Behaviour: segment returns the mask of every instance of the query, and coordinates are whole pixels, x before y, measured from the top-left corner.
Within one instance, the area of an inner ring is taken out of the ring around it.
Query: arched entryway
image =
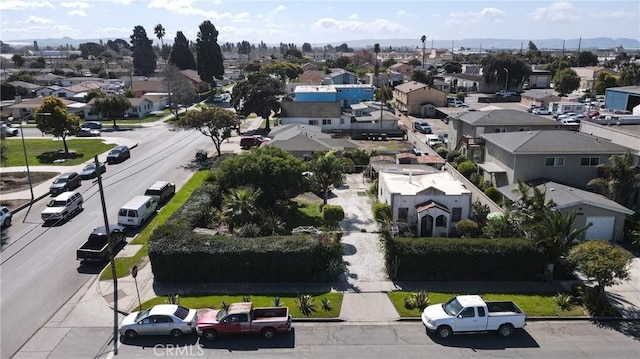
[[[425,216],[421,218],[420,232],[420,236],[427,237],[432,237],[433,235],[433,217],[430,215],[425,215]]]

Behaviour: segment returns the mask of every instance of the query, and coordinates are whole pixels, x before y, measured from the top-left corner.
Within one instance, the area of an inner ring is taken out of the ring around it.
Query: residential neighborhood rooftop
[[[488,142],[490,142],[512,153],[525,154],[540,154],[544,153],[557,154],[578,154],[582,153],[617,154],[627,152],[627,148],[613,143],[604,139],[579,132],[560,130],[542,130],[540,131],[492,133],[479,134]]]
[[[463,184],[447,172],[441,171],[433,173],[420,173],[406,172],[400,173],[384,171],[380,173],[380,181],[384,181],[388,184],[387,188],[392,188],[402,195],[415,195],[428,189],[432,188],[449,195],[457,195],[465,193],[471,193]]]

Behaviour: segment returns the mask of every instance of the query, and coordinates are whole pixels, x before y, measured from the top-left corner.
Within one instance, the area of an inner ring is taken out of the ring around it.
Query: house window
[[[345,122],[344,123],[344,118],[340,118],[340,124],[344,124]]]
[[[563,167],[564,165],[564,158],[562,157],[549,157],[545,158],[545,166],[548,167]]]
[[[308,124],[311,125],[318,125],[318,120],[316,119],[310,119]]]
[[[454,222],[458,222],[461,220],[462,214],[462,208],[458,207],[454,207],[453,209],[452,207],[451,217],[451,221]]]
[[[583,157],[585,158],[581,158],[580,166],[597,166],[599,163],[599,158],[597,157]]]
[[[527,127],[522,127],[524,128],[520,128],[517,130],[522,132],[525,131],[531,131],[531,128]]]
[[[322,119],[322,125],[331,125],[331,119]]]
[[[495,128],[494,131],[496,133],[502,133],[506,132],[506,128]]]
[[[408,218],[408,208],[398,208],[398,221],[406,222]]]
[[[442,215],[441,215],[436,218],[436,227],[446,227],[447,225],[447,220],[446,216]]]

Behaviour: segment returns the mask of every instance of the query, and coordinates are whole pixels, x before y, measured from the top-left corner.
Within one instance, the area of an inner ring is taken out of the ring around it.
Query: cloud
[[[72,10],[68,12],[67,15],[72,16],[77,16],[84,17],[88,15],[82,10]]]
[[[246,12],[242,12],[237,14],[233,17],[232,22],[250,22],[250,13]]]
[[[40,17],[34,16],[30,16],[26,21],[26,23],[31,24],[49,24],[54,23],[54,20]]]
[[[274,9],[275,10],[270,11],[271,14],[276,14],[285,10],[286,10],[286,7],[283,5],[279,5],[279,6]]]
[[[121,28],[106,28],[98,29],[94,31],[97,35],[110,36],[117,36],[122,35],[131,34],[131,29],[129,28],[119,27]]]
[[[82,34],[83,32],[77,29],[72,28],[71,26],[66,25],[46,26],[34,25],[32,26],[25,26],[17,28],[3,28],[3,33],[8,33],[21,34],[24,36],[29,36],[29,34],[34,34],[30,36],[42,36],[43,33],[54,33],[60,37],[68,36],[73,37]]]
[[[316,21],[311,27],[315,30],[329,32],[349,32],[357,34],[379,35],[394,34],[409,32],[408,28],[402,25],[394,23],[384,19],[377,19],[371,22],[367,22],[352,20],[339,20],[331,18],[323,18]]]
[[[55,8],[52,4],[46,1],[38,2],[25,1],[15,0],[10,0],[8,1],[0,2],[0,10],[25,10],[41,8]]]
[[[548,5],[550,6],[537,8],[534,12],[529,15],[536,20],[546,20],[554,22],[575,21],[579,19],[578,10],[571,3],[565,2],[558,2]]]
[[[598,12],[597,14],[593,14],[592,18],[598,19],[598,18],[602,19],[617,20],[636,19],[638,18],[638,14],[634,12],[616,11],[606,11],[602,12]]]
[[[204,17],[213,20],[218,20],[224,18],[231,18],[231,15],[227,13],[220,13],[213,11],[208,11],[201,9],[195,8],[191,5],[197,1],[191,0],[153,0],[149,3],[148,8],[156,8],[163,9],[182,15],[194,15]],[[209,1],[208,4],[217,3],[220,1]]]
[[[348,19],[353,20],[357,20],[359,19],[359,15],[356,13],[351,15],[350,16],[349,14]]]
[[[84,9],[90,8],[92,5],[88,3],[84,2],[63,2],[59,4],[61,5],[60,6],[64,8]]]
[[[449,18],[444,23],[451,24],[475,23],[486,22],[501,22],[504,17],[505,17],[506,13],[499,9],[491,7],[481,9],[479,12],[454,12],[449,14]]]

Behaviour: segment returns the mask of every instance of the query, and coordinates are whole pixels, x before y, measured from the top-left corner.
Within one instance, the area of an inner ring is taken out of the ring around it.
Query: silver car
[[[179,338],[186,334],[195,333],[197,322],[197,314],[196,310],[172,304],[161,304],[140,312],[134,312],[125,317],[122,322],[119,329],[120,334],[129,339],[135,338],[139,335],[170,335],[175,338]]]

